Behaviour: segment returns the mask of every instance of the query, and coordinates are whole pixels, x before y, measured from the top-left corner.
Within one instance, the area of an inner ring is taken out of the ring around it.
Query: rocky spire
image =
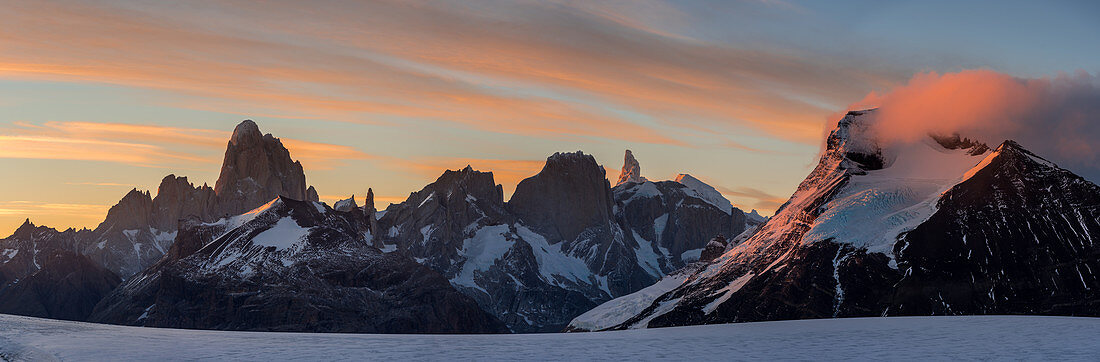
[[[261,205],[278,196],[284,196],[292,199],[314,201],[316,192],[308,190],[302,165],[291,158],[289,151],[285,148],[279,139],[269,134],[262,134],[255,123],[250,120],[246,120],[237,125],[227,146],[220,174],[214,188],[219,200],[219,211],[226,215],[235,215]]]
[[[639,183],[647,181],[641,174],[640,165],[633,155],[631,150],[625,150],[624,163],[621,173],[616,186],[630,182]]]
[[[367,212],[372,215],[376,211],[375,206],[374,200],[374,196],[372,188],[368,188],[368,190],[364,202],[364,209],[369,211]]]
[[[368,190],[364,200],[363,210],[372,234],[376,233],[379,229],[379,225],[377,215],[377,211],[375,207],[373,188],[368,188]]]

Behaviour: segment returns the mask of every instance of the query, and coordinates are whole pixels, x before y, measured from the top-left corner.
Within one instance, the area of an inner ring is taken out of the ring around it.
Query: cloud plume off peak
[[[1096,165],[1100,150],[1100,78],[1083,71],[1042,78],[1020,78],[989,70],[967,70],[962,72],[941,74],[934,72],[917,74],[906,84],[883,94],[871,93],[853,107],[858,108],[878,107],[874,129],[879,139],[889,142],[906,142],[918,140],[928,134],[957,134],[995,146],[1008,139],[1015,140],[1033,151],[1094,182],[1100,181],[1100,166]]]

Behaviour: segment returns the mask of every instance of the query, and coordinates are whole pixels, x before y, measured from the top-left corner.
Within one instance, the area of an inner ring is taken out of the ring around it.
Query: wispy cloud
[[[15,122],[13,127],[1,130],[8,135],[0,135],[0,158],[56,159],[111,162],[146,167],[154,167],[188,165],[215,165],[221,160],[219,151],[223,150],[231,134],[227,131],[150,125],[84,122],[63,122],[52,121],[39,124],[24,122]],[[350,146],[322,143],[286,138],[281,138],[282,142],[291,152],[292,156],[311,169],[330,169],[339,165],[341,160],[366,159],[372,157]]]
[[[120,187],[132,187],[132,184],[119,183],[107,182],[65,182],[66,185],[74,185],[95,186],[99,186]]]
[[[325,117],[347,121],[397,124],[402,120],[423,120],[487,131],[545,137],[587,137],[667,144],[685,144],[672,133],[721,127],[726,130],[753,129],[783,139],[812,142],[819,136],[819,122],[829,111],[821,103],[843,105],[873,85],[897,80],[894,74],[847,59],[834,59],[796,52],[733,47],[670,34],[646,24],[622,4],[587,5],[570,2],[413,2],[314,3],[304,12],[300,2],[208,3],[200,7],[159,4],[127,6],[108,3],[28,2],[13,4],[1,15],[4,50],[0,55],[0,77],[110,83],[172,91],[194,97],[192,107],[237,112],[244,108],[294,117]],[[649,2],[647,6],[665,10],[661,2]]]
[[[765,212],[774,211],[787,200],[787,198],[770,194],[762,190],[749,187],[743,187],[731,188],[719,185],[715,188],[729,199],[736,205],[743,207],[747,207],[746,212],[755,209]]]

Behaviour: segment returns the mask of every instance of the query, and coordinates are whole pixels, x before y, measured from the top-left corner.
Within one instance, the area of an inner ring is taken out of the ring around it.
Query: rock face
[[[559,332],[570,319],[613,297],[628,294],[652,284],[680,264],[679,255],[673,257],[655,240],[624,232],[625,212],[638,209],[643,203],[634,204],[610,189],[603,170],[591,156],[579,152],[551,155],[540,173],[521,182],[511,200],[505,204],[501,187],[495,183],[492,173],[476,171],[469,167],[456,171],[447,171],[436,180],[401,203],[389,207],[379,221],[380,230],[375,237],[375,244],[384,250],[408,255],[445,276],[456,288],[475,299],[485,309],[507,324],[515,332]],[[679,197],[657,202],[659,211],[674,214],[662,220],[672,220],[666,243],[682,242],[678,247],[700,250],[718,231],[725,233],[738,231],[735,217],[702,200],[680,191]],[[676,221],[697,210],[713,217],[694,224]],[[685,241],[695,235],[687,228],[702,224],[706,234],[693,242]],[[684,185],[669,181],[661,187],[684,189]],[[655,214],[645,225],[653,236]],[[723,226],[703,225],[711,220]]]
[[[994,150],[975,142],[960,142],[958,137],[931,137],[916,143],[881,145],[867,132],[874,112],[850,112],[830,135],[820,162],[787,203],[752,236],[702,267],[697,267],[675,287],[639,303],[648,306],[630,316],[578,321],[584,325],[612,329],[788,319],[894,315],[1017,314],[1098,315],[1100,296],[1095,291],[1100,281],[1092,271],[1098,266],[1100,250],[1091,235],[1100,235],[1100,188],[1007,141]]]
[[[736,236],[744,232],[748,224],[745,215],[741,210],[731,207],[725,211],[717,205],[724,204],[710,201],[695,190],[677,181],[648,181],[641,183],[627,183],[614,188],[617,214],[625,230],[642,244],[651,245],[659,257],[653,264],[660,267],[661,276],[699,259],[699,254],[709,241],[716,236]],[[725,205],[731,205],[726,200]]]
[[[641,183],[646,181],[646,178],[642,177],[640,165],[630,150],[625,150],[624,163],[616,187],[625,183],[631,182],[636,183]]]
[[[46,254],[53,250],[77,250],[79,241],[89,230],[75,231],[71,229],[61,233],[55,229],[43,226],[36,226],[28,218],[12,235],[4,239],[0,239],[0,295],[5,290],[9,289],[15,284],[40,270]]]
[[[899,270],[903,271],[890,304],[890,315],[1007,314],[1100,315],[1100,280],[1093,270],[1100,270],[1100,246],[1094,245],[1100,238],[1100,187],[1056,166],[1024,149],[1013,141],[1007,141],[983,162],[984,166],[943,195],[939,202],[939,209],[924,223],[904,235],[894,248]]]
[[[488,225],[513,223],[515,218],[505,210],[502,186],[495,184],[492,172],[480,172],[468,167],[457,171],[447,170],[434,182],[411,194],[405,202],[390,207],[378,223],[388,229],[383,231],[387,235],[379,235],[377,240],[382,240],[386,244],[396,245],[397,249],[423,260],[423,264],[449,277],[454,277],[463,266],[460,261],[464,241],[480,228]]]
[[[612,218],[612,202],[610,186],[605,177],[605,172],[602,166],[598,165],[593,157],[579,152],[573,153],[556,153],[548,158],[543,168],[539,173],[520,182],[508,204],[510,209],[528,225],[546,236],[552,244],[563,241],[572,242],[584,231],[592,227],[610,225]]]
[[[370,225],[360,211],[340,212],[318,203],[280,197],[257,209],[216,223],[183,222],[178,240],[166,257],[141,274],[132,278],[101,301],[89,319],[96,322],[159,327],[240,330],[385,333],[495,333],[508,331],[503,324],[479,308],[475,301],[456,291],[442,276],[400,254],[385,254],[369,244],[365,237]]]
[[[699,261],[704,262],[712,261],[726,252],[727,246],[727,240],[723,236],[719,235],[709,242],[702,251],[700,256]]]
[[[218,211],[224,216],[241,214],[278,196],[283,196],[298,200],[317,201],[316,190],[309,191],[310,186],[306,184],[304,172],[300,162],[293,160],[281,141],[270,134],[262,134],[257,125],[250,120],[246,120],[237,125],[227,146],[221,172],[213,190],[218,195]]]

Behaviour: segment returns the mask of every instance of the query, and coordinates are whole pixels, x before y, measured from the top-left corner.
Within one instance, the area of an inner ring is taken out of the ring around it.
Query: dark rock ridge
[[[1097,316],[1100,281],[1093,271],[1100,266],[1100,249],[1092,235],[1100,235],[1100,188],[1008,141],[991,151],[986,145],[956,137],[933,137],[913,144],[882,146],[865,131],[874,119],[872,111],[850,112],[826,140],[827,147],[819,163],[786,204],[751,237],[694,271],[676,287],[648,301],[642,313],[616,321],[584,322],[614,329],[790,319],[895,315],[1026,314]]]
[[[662,257],[660,262],[661,276],[699,259],[700,253],[709,240],[719,235],[733,237],[741,234],[747,229],[748,221],[741,209],[731,208],[728,214],[685,185],[675,181],[648,181],[641,183],[627,183],[614,188],[617,213],[625,230],[642,244],[652,244],[656,253]]]
[[[445,276],[459,290],[477,300],[482,307],[504,322],[515,332],[538,332],[559,331],[574,317],[611,298],[636,291],[651,284],[680,263],[679,255],[672,257],[655,240],[624,232],[625,212],[639,208],[644,202],[632,203],[611,189],[602,169],[591,156],[578,152],[556,154],[550,157],[540,173],[521,182],[511,200],[505,204],[501,187],[495,183],[492,173],[476,171],[469,167],[456,171],[448,171],[400,204],[391,205],[380,219],[374,245],[386,250],[408,255]],[[701,225],[708,234],[690,242],[695,235],[676,226],[669,228],[666,244],[681,243],[676,247],[701,250],[715,234],[744,231],[743,214],[739,228],[734,216],[684,192],[670,191],[666,201],[659,193],[637,199],[657,198],[657,211],[672,213],[669,222],[687,228]],[[692,212],[703,212],[712,217],[693,224],[677,221],[681,217],[694,217]],[[662,185],[672,191],[686,186],[669,181]],[[653,235],[654,223],[651,217],[645,227]]]
[[[9,237],[0,241],[0,313],[74,320],[83,320],[102,296],[119,284],[118,276],[73,250],[79,249],[79,240],[92,232],[86,229],[78,231],[71,229],[61,232],[45,226],[36,226],[28,219]]]
[[[444,277],[401,254],[387,254],[368,244],[369,222],[359,210],[337,211],[320,203],[280,197],[257,209],[212,224],[190,220],[182,222],[177,240],[165,257],[115,290],[98,304],[90,317],[91,321],[139,326],[235,330],[384,333],[497,333],[508,331],[502,323],[480,309],[475,301],[452,288]]]
[[[85,256],[66,250],[52,248],[39,251],[35,257],[40,266],[37,270],[17,283],[8,283],[0,288],[0,313],[37,317],[81,321],[87,318],[98,301],[118,286],[121,281],[117,275],[93,262]]]

